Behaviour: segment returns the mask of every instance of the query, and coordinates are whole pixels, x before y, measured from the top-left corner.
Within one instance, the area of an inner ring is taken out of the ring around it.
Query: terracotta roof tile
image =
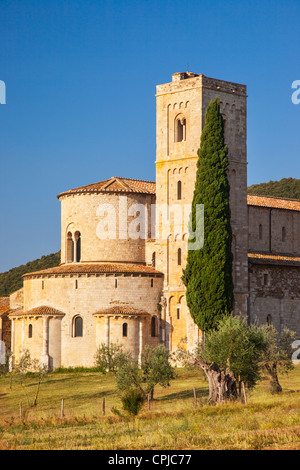
[[[9,312],[11,317],[30,316],[63,316],[66,314],[62,312],[49,306],[39,306],[24,312],[20,309],[13,311]]]
[[[148,315],[148,313],[141,309],[138,309],[126,304],[119,304],[107,308],[101,309],[93,314],[93,315],[97,316],[98,315]]]
[[[139,265],[128,263],[106,263],[88,264],[80,263],[76,264],[70,263],[40,271],[28,273],[23,275],[24,278],[31,276],[42,275],[46,275],[79,274],[88,274],[123,273],[151,274],[158,275],[162,276],[162,273],[158,271],[154,268],[150,266]]]
[[[10,301],[9,297],[0,297],[0,316],[5,313],[9,311],[10,307]]]
[[[300,257],[296,257],[279,255],[268,254],[256,253],[248,253],[248,258],[250,262],[258,264],[275,264],[279,265],[281,264],[295,266],[299,266],[300,264]]]
[[[156,190],[156,186],[155,182],[140,180],[118,177],[112,177],[112,178],[92,184],[87,185],[73,189],[60,193],[57,197],[59,198],[64,195],[78,194],[91,193],[101,193],[105,192],[120,193],[130,193],[151,194],[155,195]]]
[[[247,202],[248,206],[255,206],[272,208],[285,209],[297,211],[300,211],[300,200],[289,199],[279,198],[267,196],[261,196],[247,195]]]

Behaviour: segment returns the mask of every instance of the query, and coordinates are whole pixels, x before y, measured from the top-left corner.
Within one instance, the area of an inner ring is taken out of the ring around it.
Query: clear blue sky
[[[170,82],[172,74],[186,69],[212,77],[245,84],[248,88],[248,185],[288,177],[300,177],[300,143],[299,139],[300,105],[291,104],[292,82],[300,79],[300,0],[273,1],[145,0],[68,0],[0,0],[0,77],[6,84],[6,105],[0,105],[1,212],[0,249],[0,272],[60,249],[60,204],[56,197],[59,192],[117,175],[150,180],[155,180],[155,85]]]

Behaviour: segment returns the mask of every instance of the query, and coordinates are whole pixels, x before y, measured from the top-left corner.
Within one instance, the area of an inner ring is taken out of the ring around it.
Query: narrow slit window
[[[262,224],[259,224],[259,240],[262,240],[263,236],[263,229]]]
[[[32,338],[33,330],[32,324],[29,324],[28,331],[28,338]]]
[[[285,242],[286,240],[286,228],[284,227],[282,227],[282,241]]]
[[[81,234],[80,232],[76,232],[75,235],[75,248],[76,262],[80,262],[81,260]]]
[[[183,182],[179,181],[177,183],[177,200],[181,200],[182,198],[182,183]]]
[[[156,317],[152,317],[151,320],[151,336],[154,337],[156,336]]]
[[[182,259],[182,257],[181,248],[178,248],[177,255],[177,259],[178,265],[181,265]]]
[[[128,335],[128,325],[127,323],[123,323],[122,328],[122,335],[123,337],[127,337]]]

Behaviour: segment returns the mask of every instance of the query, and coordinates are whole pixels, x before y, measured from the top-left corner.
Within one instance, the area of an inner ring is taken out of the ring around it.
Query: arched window
[[[286,228],[284,227],[282,227],[282,241],[285,242],[286,240]]]
[[[81,234],[78,230],[75,234],[76,252],[76,262],[80,262],[81,260]]]
[[[28,338],[32,338],[33,330],[32,324],[29,324],[28,331]]]
[[[177,116],[175,120],[175,142],[181,142],[186,140],[186,121],[185,117],[181,114]]]
[[[151,336],[154,337],[156,336],[156,317],[153,316],[151,319]]]
[[[128,333],[128,325],[127,323],[123,323],[122,328],[122,335],[123,337],[127,337]]]
[[[71,232],[68,232],[67,234],[67,238],[66,255],[66,262],[69,263],[73,262],[74,260],[74,243]]]
[[[82,317],[78,316],[76,316],[74,320],[73,331],[73,336],[76,337],[82,337],[83,335],[83,321]]]
[[[259,224],[259,240],[262,240],[263,236],[263,229],[262,224]]]
[[[177,200],[181,200],[182,198],[182,185],[181,181],[178,181],[177,184]]]
[[[177,255],[177,259],[178,265],[181,265],[181,260],[182,262],[181,257],[182,257],[181,252],[181,248],[178,248]]]

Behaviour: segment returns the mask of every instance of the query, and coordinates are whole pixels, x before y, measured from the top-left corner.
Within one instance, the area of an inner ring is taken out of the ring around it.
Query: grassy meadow
[[[156,387],[154,399],[148,408],[147,402],[137,418],[129,417],[123,410],[115,388],[115,380],[112,374],[103,375],[97,372],[52,373],[47,375],[41,385],[37,405],[32,407],[37,388],[36,378],[28,376],[23,384],[13,377],[12,384],[8,375],[0,378],[0,450],[129,450],[230,450],[250,450],[275,449],[300,450],[300,364],[289,375],[279,377],[284,391],[278,395],[270,394],[267,380],[263,380],[247,397],[247,404],[238,402],[212,406],[207,404],[208,385],[201,372],[179,369],[175,380],[166,388]],[[193,388],[196,388],[197,404],[195,407]],[[103,399],[105,399],[105,413],[103,409]]]

